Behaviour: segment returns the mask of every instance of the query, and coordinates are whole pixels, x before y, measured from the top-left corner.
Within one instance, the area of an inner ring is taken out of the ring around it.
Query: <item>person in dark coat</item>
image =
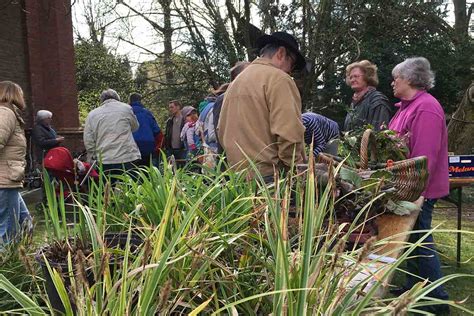
[[[32,131],[32,137],[35,147],[36,162],[41,165],[44,156],[48,150],[59,146],[64,141],[64,137],[58,136],[55,130],[51,126],[53,114],[49,111],[45,110],[41,110],[37,112],[35,120],[35,124]]]
[[[219,141],[218,137],[217,128],[219,121],[220,115],[225,94],[225,91],[219,95],[216,100],[213,107],[213,116],[215,133],[217,144],[217,153],[222,155],[223,149]],[[231,82],[251,63],[247,61],[238,61],[230,70],[230,74]],[[227,86],[226,89],[227,91]]]
[[[387,126],[396,111],[395,107],[391,105],[387,97],[382,93],[376,90],[376,86],[378,85],[377,66],[366,60],[353,63],[346,67],[346,83],[351,87],[354,92],[349,111],[344,121],[343,131],[349,131],[357,129],[369,124],[373,126],[375,130],[380,130],[383,126]]]
[[[181,112],[182,104],[177,100],[173,100],[169,102],[169,108],[170,118],[166,121],[165,140],[165,147],[168,157],[173,156],[178,161],[177,165],[180,167],[184,166],[186,157],[186,151],[185,146],[180,137],[182,128],[183,128],[185,123],[185,119]]]
[[[134,139],[140,151],[141,156],[141,160],[139,160],[138,164],[144,166],[150,166],[155,157],[155,138],[160,132],[160,128],[156,121],[155,117],[153,115],[149,110],[145,108],[141,102],[142,96],[137,93],[132,93],[130,96],[130,104],[139,124],[139,128],[133,134]]]

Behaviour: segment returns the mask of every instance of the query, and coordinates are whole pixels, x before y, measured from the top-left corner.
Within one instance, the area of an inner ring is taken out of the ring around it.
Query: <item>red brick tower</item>
[[[66,146],[73,150],[79,150],[82,145],[78,141],[81,137],[78,111],[75,75],[73,36],[70,0],[25,0],[21,1],[12,1],[0,6],[0,18],[2,22],[0,28],[0,80],[13,80],[22,86],[28,107],[25,116],[29,128],[33,125],[35,113],[42,108],[53,112],[53,124],[58,133],[66,137]]]

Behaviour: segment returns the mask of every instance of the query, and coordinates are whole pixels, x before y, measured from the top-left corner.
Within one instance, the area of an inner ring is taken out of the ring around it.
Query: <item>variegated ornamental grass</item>
[[[64,201],[50,192],[45,210],[50,232],[48,243],[57,240],[67,244],[79,239],[87,241],[91,249],[90,255],[71,253],[66,257],[70,273],[65,275],[50,265],[49,270],[68,315],[134,315],[173,314],[316,315],[330,315],[372,313],[390,313],[397,314],[413,311],[425,304],[438,304],[442,302],[427,297],[430,288],[456,277],[473,277],[461,275],[449,275],[435,284],[420,283],[404,296],[392,298],[382,298],[375,295],[390,274],[396,270],[418,244],[399,244],[407,251],[378,278],[370,289],[366,289],[367,283],[375,277],[368,275],[358,282],[350,282],[377,259],[367,259],[368,254],[388,241],[370,241],[364,248],[345,250],[348,234],[357,227],[352,227],[346,232],[332,220],[334,207],[333,180],[325,187],[318,187],[312,168],[308,170],[303,185],[301,177],[290,175],[278,180],[273,187],[266,186],[257,172],[255,181],[249,181],[244,174],[230,171],[195,174],[184,169],[175,171],[170,167],[160,171],[156,168],[146,168],[140,171],[138,180],[126,175],[120,177],[121,183],[113,189],[101,180],[92,186],[85,205],[77,195],[73,216],[76,225],[67,223]],[[36,315],[51,313],[52,308],[42,286],[32,288],[30,292],[17,289],[8,279],[0,274],[0,288],[17,301],[20,311]],[[134,235],[139,235],[144,241],[134,253],[127,246],[120,254],[104,245],[104,232],[128,231],[128,241]],[[111,272],[110,259],[118,255],[122,258],[120,267]],[[288,218],[290,207],[302,210],[297,218]],[[90,285],[85,274],[91,269],[96,283]],[[450,305],[463,309],[462,305],[449,300]],[[40,276],[33,276],[40,285]],[[65,278],[69,279],[70,286],[65,285]],[[289,204],[293,198],[295,206]],[[370,202],[365,209],[370,209]]]

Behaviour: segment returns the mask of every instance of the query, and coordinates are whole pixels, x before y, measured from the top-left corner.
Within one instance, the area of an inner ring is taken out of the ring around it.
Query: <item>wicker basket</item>
[[[376,153],[375,138],[372,130],[369,129],[364,132],[361,142],[360,157],[360,162],[356,163],[359,171],[367,171],[370,161],[374,167],[370,170],[384,170],[389,171],[392,175],[391,180],[397,190],[394,194],[394,199],[399,200],[414,201],[418,199],[423,191],[425,190],[428,178],[428,174],[427,157],[422,156],[395,162],[389,166],[384,163],[375,163]],[[336,165],[344,160],[341,158],[323,153],[318,156],[318,161],[329,164],[332,163]],[[350,168],[348,165],[344,167]]]

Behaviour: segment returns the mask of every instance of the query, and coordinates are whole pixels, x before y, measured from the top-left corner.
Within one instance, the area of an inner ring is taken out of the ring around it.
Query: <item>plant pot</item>
[[[52,307],[56,312],[65,313],[65,308],[61,300],[45,261],[44,253],[51,251],[51,245],[47,245],[38,250],[35,256],[36,261],[38,262],[45,280],[45,289]],[[75,270],[70,271],[67,261],[67,257],[62,260],[54,260],[46,258],[51,268],[52,269],[56,269],[60,274],[67,292],[69,295],[71,286],[70,277],[75,275]],[[95,283],[93,272],[91,268],[87,268],[86,271],[86,278],[90,286]],[[75,304],[71,301],[71,306],[73,310],[77,310]],[[76,255],[72,252],[72,256]]]
[[[47,294],[53,309],[59,311],[57,312],[65,313],[65,308],[60,298],[46,264],[43,255],[43,253],[50,250],[51,246],[47,245],[39,250],[35,257],[36,261],[40,264],[45,281],[45,286]],[[62,260],[51,260],[47,259],[50,266],[60,271],[63,279],[64,285],[68,294],[70,294],[71,286],[69,275],[75,275],[75,270],[70,271],[67,262],[67,256],[60,258]],[[107,248],[125,250],[127,242],[128,232],[118,232],[116,233],[106,233],[104,236],[104,242]],[[111,275],[113,275],[118,267],[122,264],[124,257],[115,253],[110,257],[109,267]],[[138,250],[139,246],[143,243],[143,239],[136,234],[132,233],[130,239],[130,249],[132,253]],[[89,286],[93,285],[98,281],[94,279],[92,267],[86,267],[86,275]],[[82,249],[85,254],[92,252],[92,246],[88,244]],[[73,311],[76,311],[76,306],[71,302]],[[76,253],[70,254],[74,257]],[[70,240],[73,242],[76,240]]]
[[[118,232],[116,233],[106,233],[104,236],[104,242],[107,247],[113,249],[125,250],[127,244],[128,232]],[[122,264],[124,258],[120,255],[115,254],[110,257],[109,266],[110,272],[112,276],[115,272],[117,267]],[[140,246],[143,242],[143,240],[138,234],[132,233],[130,237],[130,252],[133,253],[137,251]]]
[[[112,232],[104,234],[104,242],[108,248],[117,248],[125,251],[126,243],[127,245],[128,232]],[[130,248],[131,252],[135,252],[138,248],[143,242],[143,239],[137,234],[132,232],[130,238]]]

